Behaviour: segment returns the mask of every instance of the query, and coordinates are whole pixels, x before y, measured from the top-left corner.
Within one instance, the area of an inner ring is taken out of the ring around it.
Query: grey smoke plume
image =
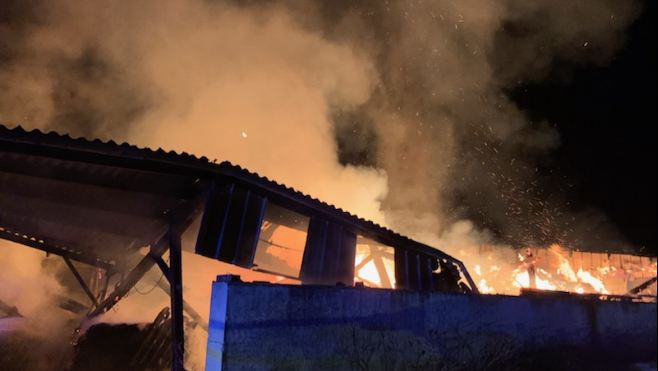
[[[459,220],[470,219],[478,229],[492,229],[494,238],[517,245],[575,241],[570,223],[577,223],[558,194],[568,191],[557,179],[545,179],[537,169],[561,140],[548,122],[530,122],[505,93],[520,84],[554,77],[567,81],[572,67],[585,64],[604,65],[624,43],[624,30],[638,14],[638,1],[593,0],[581,1],[377,1],[206,1],[76,2],[72,1],[4,2],[0,24],[0,123],[15,125],[178,150],[234,162],[412,236],[420,234],[419,225],[439,235]]]

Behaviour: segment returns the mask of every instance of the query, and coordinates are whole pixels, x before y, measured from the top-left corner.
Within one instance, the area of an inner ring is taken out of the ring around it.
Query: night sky
[[[656,1],[645,1],[642,16],[628,29],[628,45],[615,58],[610,65],[603,68],[579,68],[571,75],[568,83],[564,84],[559,77],[542,83],[522,86],[511,92],[511,97],[530,117],[548,119],[559,131],[562,137],[562,144],[552,155],[556,161],[545,168],[544,172],[565,171],[574,182],[574,190],[570,196],[574,208],[590,205],[600,208],[641,254],[656,255],[656,178],[656,97]],[[552,74],[559,75],[561,71],[556,67]]]

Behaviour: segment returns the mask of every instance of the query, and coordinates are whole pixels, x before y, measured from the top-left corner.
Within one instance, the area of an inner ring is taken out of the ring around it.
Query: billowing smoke
[[[562,179],[547,179],[538,169],[559,142],[559,134],[546,122],[530,122],[506,94],[521,84],[548,78],[568,80],[570,69],[581,64],[605,65],[623,44],[624,30],[638,14],[637,1],[506,1],[487,2],[336,1],[276,2],[227,1],[121,2],[109,4],[99,2],[11,2],[5,7],[0,34],[5,52],[0,63],[0,121],[11,126],[19,125],[188,152],[235,163],[408,234],[418,234],[417,224],[440,235],[458,220],[471,219],[479,229],[490,229],[499,241],[519,245],[576,241],[573,223],[587,223],[570,217],[560,218],[569,208],[557,194],[569,192]]]
[[[153,1],[136,5],[129,2],[109,6],[100,3],[83,6],[73,2],[54,5],[47,17],[38,20],[39,26],[24,32],[22,43],[33,46],[7,67],[8,87],[2,91],[14,103],[2,110],[3,121],[107,139],[126,140],[141,145],[189,152],[221,161],[227,160],[373,219],[381,221],[379,202],[386,195],[386,176],[382,170],[338,164],[330,107],[349,109],[362,105],[368,100],[377,78],[373,64],[364,53],[347,45],[326,40],[319,33],[302,30],[284,10],[276,7],[240,8],[227,4],[208,4],[201,2],[174,2],[165,6]],[[21,107],[16,101],[35,101],[34,107]],[[38,93],[27,87],[23,80],[42,88]]]
[[[558,133],[548,121],[532,122],[509,97],[509,92],[524,84],[551,79],[567,82],[574,67],[591,64],[600,66],[608,63],[624,42],[624,31],[640,11],[638,1],[597,0],[397,1],[336,0],[280,1],[85,1],[55,1],[4,1],[0,15],[0,123],[107,140],[126,141],[142,146],[187,152],[219,161],[227,160],[452,253],[462,244],[497,243],[519,246],[585,242],[593,230],[611,230],[603,217],[589,211],[573,212],[564,196],[569,194],[568,174],[547,174],[541,170],[551,163],[550,153],[561,143]]]
[[[73,329],[70,325],[73,316],[59,307],[61,300],[67,293],[55,276],[57,261],[47,258],[45,253],[6,241],[0,240],[0,295],[0,366],[5,370],[49,371],[63,367],[72,350],[66,345],[72,340]]]

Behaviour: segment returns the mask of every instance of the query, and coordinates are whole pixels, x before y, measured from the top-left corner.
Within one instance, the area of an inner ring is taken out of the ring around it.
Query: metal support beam
[[[355,272],[357,272],[362,268],[368,263],[374,259],[374,257],[372,253],[371,254],[364,258],[359,264],[355,266]]]
[[[373,258],[373,262],[375,266],[379,276],[380,277],[381,287],[386,288],[392,288],[392,284],[389,277],[384,264],[380,256]]]
[[[89,249],[85,249],[75,246],[69,246],[70,244],[61,243],[50,241],[46,241],[40,238],[33,236],[29,236],[16,231],[0,227],[0,239],[3,239],[44,251],[44,252],[62,256],[71,260],[78,261],[107,270],[113,269],[115,265],[86,252]]]
[[[149,271],[148,275],[155,282],[157,282],[157,286],[164,292],[168,295],[171,293],[171,280],[169,276],[169,268],[162,258],[158,257],[159,262],[156,263],[160,268],[167,282],[162,280],[157,277],[154,277],[152,271]],[[190,316],[194,320],[198,326],[200,326],[203,330],[208,331],[208,322],[183,298],[183,306],[184,312]]]
[[[77,270],[70,260],[66,257],[62,257],[65,262],[76,279],[96,308],[98,308],[99,304],[96,298],[89,288],[87,284],[83,278],[82,278]]]
[[[171,315],[172,345],[171,343],[172,357],[172,371],[184,371],[184,324],[183,317],[184,305],[182,287],[182,246],[181,235],[191,224],[202,211],[209,191],[206,191],[181,206],[176,210],[166,212],[169,216],[169,230],[165,236],[168,240],[169,248],[169,266],[168,271],[165,275],[170,283]],[[152,259],[160,267],[163,272],[167,271],[165,262],[161,259]],[[148,254],[152,257],[159,256],[163,254]]]
[[[161,256],[158,256],[154,254],[149,253],[149,255],[154,261],[158,266],[166,279],[170,283],[171,283],[171,279],[170,268],[167,264],[162,258]],[[165,290],[169,292],[169,289]]]
[[[162,238],[155,246],[150,253],[143,257],[133,270],[121,281],[113,292],[99,304],[100,305],[87,316],[89,317],[93,317],[103,313],[112,308],[121,298],[127,294],[155,263],[155,261],[148,255],[153,254],[157,254],[162,255],[166,249],[167,245],[167,238]]]
[[[181,234],[178,229],[172,227],[168,234],[169,238],[170,264],[169,270],[171,282],[170,287],[171,305],[172,345],[171,343],[172,353],[172,371],[184,371],[184,334],[183,311],[182,274],[182,253]]]
[[[390,280],[389,276],[382,259],[381,251],[379,247],[370,245],[369,247],[374,264],[380,277],[380,281],[383,288],[392,288],[392,284]]]
[[[106,297],[107,291],[111,277],[114,276],[115,272],[110,271],[106,271],[106,272],[103,278],[103,286],[98,295],[99,300],[104,300]]]
[[[658,280],[658,277],[653,277],[641,284],[630,290],[629,291],[630,294],[636,295],[647,288]]]

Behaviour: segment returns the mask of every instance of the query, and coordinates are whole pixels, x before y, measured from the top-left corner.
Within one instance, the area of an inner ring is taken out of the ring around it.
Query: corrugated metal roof
[[[351,226],[360,233],[392,246],[401,246],[416,251],[437,253],[435,249],[407,238],[377,224],[366,220],[291,188],[227,162],[216,164],[203,157],[159,149],[153,150],[124,143],[76,138],[52,132],[44,133],[38,130],[27,131],[20,127],[10,129],[0,125],[0,173],[6,180],[18,178],[30,185],[32,194],[22,196],[35,198],[40,210],[19,209],[22,204],[12,200],[20,190],[9,190],[11,184],[0,185],[0,201],[13,205],[13,218],[0,213],[0,227],[19,230],[16,226],[4,225],[20,214],[41,215],[51,213],[51,218],[57,215],[56,205],[64,203],[67,214],[80,208],[94,215],[86,225],[83,216],[65,221],[80,229],[76,236],[57,231],[54,226],[47,231],[58,240],[73,239],[79,246],[84,240],[102,245],[113,255],[122,250],[102,234],[135,239],[133,246],[140,247],[153,242],[165,220],[162,213],[202,194],[212,180],[222,178],[259,192],[273,202],[307,215],[320,213],[328,220]],[[104,226],[94,224],[111,217],[102,213],[113,213],[112,217],[129,216],[133,221]],[[12,180],[13,187],[22,189],[17,180]],[[80,205],[80,199],[89,201],[87,207]],[[58,223],[45,216],[47,223]],[[19,223],[19,227],[27,227],[27,223]],[[137,237],[135,230],[144,232]],[[38,224],[32,223],[30,229]],[[45,195],[38,193],[45,190]]]

